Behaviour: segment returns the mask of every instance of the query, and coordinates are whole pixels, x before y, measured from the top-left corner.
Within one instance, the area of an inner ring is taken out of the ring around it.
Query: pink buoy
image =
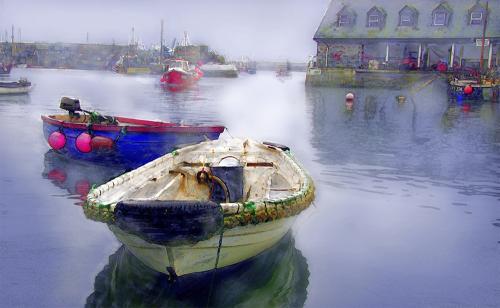
[[[56,131],[50,134],[48,140],[49,145],[55,150],[59,150],[63,148],[65,146],[66,142],[66,138],[64,134],[60,132]]]
[[[84,153],[88,153],[92,151],[91,140],[92,138],[90,134],[86,133],[81,133],[76,139],[76,147],[80,152]]]

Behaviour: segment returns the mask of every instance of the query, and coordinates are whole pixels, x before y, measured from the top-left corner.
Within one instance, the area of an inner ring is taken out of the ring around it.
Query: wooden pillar
[[[329,46],[330,45],[326,44],[325,60],[325,67],[328,68],[328,58],[329,50]]]
[[[419,44],[418,54],[417,63],[417,68],[419,68],[420,70],[421,65],[422,49],[422,44]]]
[[[388,62],[389,60],[389,43],[386,44],[386,49],[385,62]]]
[[[463,56],[464,52],[464,47],[463,44],[460,48],[459,59],[459,67],[463,66],[462,65]]]
[[[488,60],[488,64],[487,68],[490,69],[491,69],[492,65],[493,47],[493,45],[490,39],[489,49]]]
[[[448,68],[453,68],[454,57],[455,51],[455,45],[456,44],[452,43],[450,55],[450,62]]]

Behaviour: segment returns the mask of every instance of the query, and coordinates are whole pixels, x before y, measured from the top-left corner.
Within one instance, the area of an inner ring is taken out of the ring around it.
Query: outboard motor
[[[79,117],[78,111],[83,111],[80,106],[80,102],[79,99],[67,97],[62,97],[60,103],[60,108],[69,112],[70,117]]]
[[[233,157],[226,157],[221,160],[218,165],[211,166],[210,169],[212,175],[213,185],[211,189],[211,201],[218,202],[236,202],[241,201],[243,197],[244,177],[243,171],[244,167],[240,164],[239,160]]]

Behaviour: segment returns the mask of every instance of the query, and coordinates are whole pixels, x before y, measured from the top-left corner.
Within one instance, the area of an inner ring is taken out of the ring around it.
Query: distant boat
[[[285,65],[279,65],[277,68],[276,73],[276,77],[277,77],[282,80],[287,78],[291,76],[291,64],[287,61]]]
[[[181,146],[198,143],[202,141],[217,139],[224,130],[224,126],[183,125],[183,124],[144,120],[124,117],[104,116],[97,113],[82,110],[78,99],[62,97],[60,108],[69,111],[69,114],[53,115],[42,115],[44,135],[50,147],[59,153],[73,158],[105,163],[121,164],[129,168],[135,168],[170,152]]]
[[[0,94],[25,94],[29,92],[31,90],[32,86],[31,82],[30,82],[26,79],[21,79],[18,81],[0,81]]]
[[[6,75],[10,74],[10,72],[12,68],[13,65],[11,64],[6,64],[0,63],[0,75]]]
[[[224,267],[248,260],[276,244],[289,230],[298,214],[310,206],[314,198],[314,186],[312,180],[297,162],[287,147],[279,145],[235,138],[231,139],[209,141],[182,148],[142,166],[92,190],[88,196],[85,211],[96,219],[108,217],[122,230],[136,235],[145,241],[159,243],[152,247],[120,233],[119,229],[112,229],[120,240],[144,263],[155,270],[175,277]]]
[[[497,101],[499,97],[500,79],[493,77],[488,77],[487,74],[481,74],[477,71],[469,69],[460,71],[453,74],[449,80],[448,93],[451,99],[466,100],[490,100]]]
[[[197,66],[194,69],[190,68],[188,61],[177,59],[175,60],[169,60],[165,63],[166,67],[166,72],[161,76],[160,82],[170,90],[173,91],[178,91],[187,88],[199,80],[203,75]]]

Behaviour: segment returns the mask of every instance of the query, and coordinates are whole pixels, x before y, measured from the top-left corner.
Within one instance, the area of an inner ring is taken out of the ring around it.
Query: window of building
[[[482,24],[483,16],[482,12],[472,12],[470,15],[470,24],[473,25],[478,25]]]
[[[377,8],[379,7],[373,6],[367,13],[366,26],[370,28],[383,28],[385,23],[385,12],[381,9]]]
[[[446,13],[442,12],[438,12],[434,14],[434,19],[433,24],[436,26],[442,26],[446,25]]]
[[[418,15],[417,10],[408,6],[405,6],[399,13],[399,26],[403,26],[414,27],[417,25],[417,17]]]
[[[447,3],[446,1],[443,1],[434,9],[432,13],[432,17],[433,25],[436,26],[447,26],[449,21],[449,18],[451,14],[451,9]]]
[[[338,26],[340,27],[344,26],[348,26],[350,23],[350,19],[348,15],[339,15],[338,22]]]
[[[368,27],[379,27],[380,25],[380,19],[379,15],[369,15],[368,18]]]
[[[472,25],[482,25],[484,21],[484,17],[486,16],[487,12],[485,8],[481,5],[481,4],[477,3],[469,10],[469,24]]]
[[[337,26],[340,27],[344,27],[353,26],[355,21],[355,13],[351,10],[344,6],[337,14]]]

